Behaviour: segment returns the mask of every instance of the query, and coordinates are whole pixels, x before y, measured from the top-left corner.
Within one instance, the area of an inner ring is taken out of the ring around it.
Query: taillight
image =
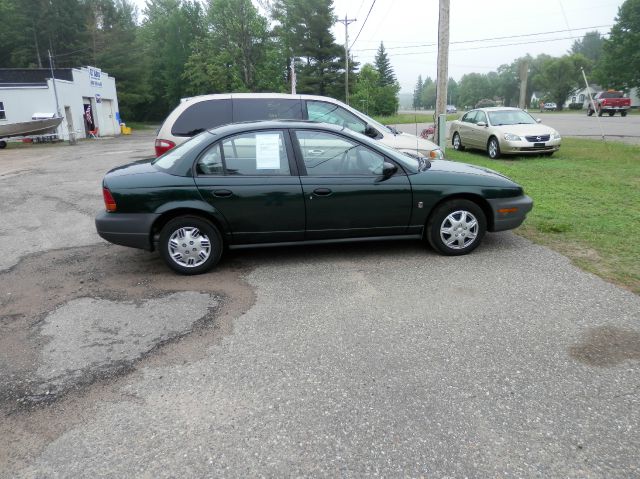
[[[156,157],[158,157],[170,150],[176,146],[175,143],[169,140],[160,139],[156,139],[155,142],[155,147]]]
[[[106,210],[109,212],[113,212],[116,211],[116,204],[114,199],[111,193],[108,188],[104,187],[103,188],[103,196]]]

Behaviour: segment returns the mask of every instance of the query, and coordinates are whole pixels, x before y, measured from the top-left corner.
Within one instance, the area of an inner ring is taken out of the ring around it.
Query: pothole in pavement
[[[232,320],[250,308],[254,301],[254,292],[242,278],[247,269],[241,265],[224,263],[211,273],[192,277],[178,276],[168,270],[156,255],[111,245],[98,245],[60,250],[30,256],[11,269],[0,274],[0,385],[0,407],[8,412],[42,403],[50,403],[72,391],[78,391],[96,382],[122,375],[134,370],[139,362],[152,360],[162,350],[162,362],[196,360],[206,353],[206,347],[232,331]]]

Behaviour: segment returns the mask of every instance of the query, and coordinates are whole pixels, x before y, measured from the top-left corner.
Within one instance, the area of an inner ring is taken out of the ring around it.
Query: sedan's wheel
[[[458,151],[462,151],[466,148],[461,144],[461,139],[458,133],[456,132],[453,137],[452,142],[453,148]]]
[[[494,137],[491,137],[488,143],[487,150],[488,154],[491,159],[496,159],[500,157],[500,149],[498,140]]]
[[[5,141],[0,141],[0,149],[2,149],[6,148],[7,144],[7,142]]]
[[[486,231],[486,218],[481,208],[475,203],[468,200],[460,199],[446,202],[439,206],[433,213],[428,221],[426,234],[432,247],[439,252],[446,255],[462,255],[473,251],[480,243]]]
[[[622,117],[626,117],[627,115],[627,111],[621,111],[620,113]]]
[[[165,263],[176,272],[187,275],[199,274],[207,271],[217,264],[223,251],[223,244],[221,235],[217,228],[209,222],[201,218],[193,216],[185,216],[171,220],[162,228],[159,241],[159,249]]]
[[[612,111],[608,112],[608,113],[610,117],[615,115],[615,111]]]

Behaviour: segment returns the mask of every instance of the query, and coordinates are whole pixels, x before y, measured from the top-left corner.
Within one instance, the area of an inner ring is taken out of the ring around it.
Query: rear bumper
[[[493,232],[502,231],[516,228],[521,225],[525,219],[527,214],[533,207],[533,200],[525,194],[519,197],[488,200],[493,213],[493,222],[492,226],[489,230]]]
[[[160,216],[157,214],[140,214],[114,213],[102,212],[95,218],[96,229],[99,235],[104,239],[112,243],[125,246],[143,249],[151,251],[153,249],[151,239],[151,229],[154,222]]]

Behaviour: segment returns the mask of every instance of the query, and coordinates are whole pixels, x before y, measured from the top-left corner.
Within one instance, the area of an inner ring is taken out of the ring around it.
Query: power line
[[[361,28],[353,42],[349,48],[350,51],[351,49],[358,39],[363,29],[366,24],[370,14],[377,0],[373,0],[373,1],[369,10],[361,27]]]
[[[477,47],[463,48],[452,50],[454,52],[466,51],[482,49],[495,48],[501,47],[521,45],[541,43],[583,38],[579,36],[572,36],[570,37],[566,37],[550,39],[539,40],[523,42],[518,42],[502,44],[494,45],[489,45]],[[399,56],[421,54],[436,53],[435,49],[428,51],[421,51],[415,52],[397,53],[391,55],[393,56]]]
[[[527,34],[523,34],[508,36],[495,37],[480,39],[467,40],[452,42],[449,44],[459,44],[480,42],[498,40],[536,36],[549,34],[562,33],[566,32],[567,29],[552,31]],[[428,46],[434,46],[438,43],[429,43],[427,44],[420,44],[391,47],[386,47],[386,50],[414,48]],[[578,28],[567,30],[570,31],[586,30],[590,29],[611,27],[613,25],[609,24],[610,25],[602,25]],[[367,48],[363,49],[358,49],[353,51],[373,51],[378,49],[376,48]]]

